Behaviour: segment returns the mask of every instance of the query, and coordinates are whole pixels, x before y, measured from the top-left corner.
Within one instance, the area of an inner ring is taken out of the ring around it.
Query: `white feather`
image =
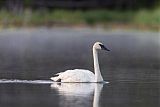
[[[55,81],[59,80],[60,78],[61,82],[95,82],[95,77],[93,73],[91,71],[82,69],[75,69],[73,70],[68,70],[64,72],[62,72],[58,75],[60,76],[50,78]]]

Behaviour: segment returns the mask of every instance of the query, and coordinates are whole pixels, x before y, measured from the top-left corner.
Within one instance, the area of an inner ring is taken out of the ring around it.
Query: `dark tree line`
[[[160,4],[160,0],[0,0],[0,8],[3,9],[3,8],[6,9],[14,11],[21,11],[26,8],[39,9],[44,9],[42,8],[51,9],[59,8],[76,9],[90,9],[103,8],[110,9],[127,10],[134,10],[143,8],[147,8],[148,9],[153,8],[159,5]]]

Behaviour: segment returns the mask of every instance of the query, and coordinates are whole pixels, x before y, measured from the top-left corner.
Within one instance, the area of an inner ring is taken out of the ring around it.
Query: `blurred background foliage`
[[[134,28],[147,29],[159,31],[160,25],[160,0],[0,0],[0,28],[16,27],[20,27],[41,26],[95,26],[99,26],[115,28]]]

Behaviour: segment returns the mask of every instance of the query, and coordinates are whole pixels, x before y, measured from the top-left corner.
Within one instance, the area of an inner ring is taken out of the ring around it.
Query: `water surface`
[[[156,107],[160,106],[160,68],[160,36],[158,33],[142,32],[107,31],[86,29],[78,29],[56,28],[51,29],[43,28],[39,29],[32,29],[4,30],[0,32],[0,102],[0,106],[5,107],[109,107]],[[109,82],[109,84],[102,84],[88,83],[82,84],[74,83],[53,83],[49,78],[58,72],[64,71],[68,69],[73,69],[78,68],[87,69],[93,71],[92,46],[95,41],[102,41],[111,51],[109,52],[99,51],[99,59],[101,70],[104,80]]]

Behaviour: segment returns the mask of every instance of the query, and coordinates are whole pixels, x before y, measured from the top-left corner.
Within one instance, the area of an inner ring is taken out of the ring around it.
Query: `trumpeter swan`
[[[105,47],[101,42],[96,42],[93,46],[93,52],[94,66],[94,70],[95,74],[92,72],[88,70],[81,69],[67,70],[64,72],[57,73],[55,77],[51,77],[51,80],[58,82],[103,82],[103,79],[100,71],[98,59],[98,52],[96,51],[101,50],[111,51]]]

